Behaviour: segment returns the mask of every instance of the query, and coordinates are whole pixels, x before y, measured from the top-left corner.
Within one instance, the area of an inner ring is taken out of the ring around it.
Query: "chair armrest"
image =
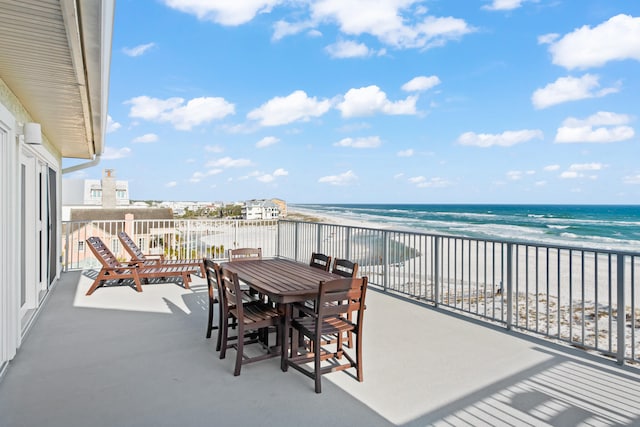
[[[162,254],[144,254],[144,257],[148,259],[149,260],[156,260],[163,261],[164,259],[164,255]]]

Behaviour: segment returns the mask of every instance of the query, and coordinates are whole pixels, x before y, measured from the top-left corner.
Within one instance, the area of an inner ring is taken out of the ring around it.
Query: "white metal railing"
[[[359,262],[361,275],[367,275],[370,282],[386,290],[502,324],[508,328],[523,330],[566,342],[578,347],[615,357],[619,363],[630,361],[640,362],[640,294],[639,290],[640,253],[634,253],[523,242],[475,239],[451,236],[292,221],[279,221],[278,255],[306,263],[312,251]]]
[[[145,254],[162,254],[171,259],[184,258],[199,258],[207,256],[217,259],[227,258],[228,249],[240,247],[261,247],[265,256],[276,256],[277,220],[181,220],[170,220],[93,221],[75,221],[63,222],[62,228],[63,270],[94,268],[99,267],[99,263],[85,245],[85,240],[91,236],[99,236],[120,260],[129,260],[128,255],[120,243],[117,234],[125,230]]]
[[[278,256],[308,263],[311,252],[320,252],[335,257],[349,259],[358,263],[360,276],[366,275],[373,286],[423,302],[465,313],[517,330],[523,330],[613,357],[620,363],[627,361],[640,362],[640,294],[639,290],[640,254],[591,248],[546,245],[527,242],[482,239],[285,220],[135,220],[115,221],[63,222],[64,270],[100,267],[83,241],[92,234],[101,237],[119,258],[128,259],[117,238],[117,233],[124,229],[145,253],[161,253],[170,258],[197,258],[207,256],[217,259],[227,259],[227,249],[239,247],[262,247],[264,257]]]

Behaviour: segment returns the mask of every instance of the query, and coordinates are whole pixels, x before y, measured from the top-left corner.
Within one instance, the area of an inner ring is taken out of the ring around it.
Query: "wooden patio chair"
[[[221,338],[220,359],[225,359],[227,348],[234,348],[236,352],[236,360],[234,372],[234,376],[240,375],[242,365],[281,355],[279,351],[270,351],[268,343],[268,331],[270,327],[275,327],[278,332],[280,328],[280,312],[271,305],[259,300],[245,301],[244,294],[240,287],[238,275],[222,268],[218,277],[220,286],[219,305],[222,311],[221,319],[222,323],[219,332]],[[245,354],[244,347],[257,342],[267,348],[265,353],[251,357]],[[235,322],[237,336],[229,337],[229,320]],[[236,342],[229,343],[230,339]]]
[[[211,259],[207,258],[203,258],[203,263],[205,267],[208,288],[209,308],[207,328],[206,337],[207,339],[211,338],[211,334],[214,329],[220,330],[219,329],[222,324],[222,309],[219,307],[218,325],[214,325],[214,306],[220,302],[218,295],[220,294],[220,289],[219,285],[220,281],[219,277],[220,271],[220,266]],[[221,339],[219,331],[216,347],[216,351],[220,351]]]
[[[346,259],[336,258],[333,265],[332,273],[340,275],[347,278],[352,278],[356,277],[359,267],[357,263],[350,261]]]
[[[173,260],[165,259],[163,254],[144,254],[138,246],[125,231],[118,232],[118,237],[126,251],[127,251],[131,258],[130,263],[138,263],[142,266],[148,266],[148,267],[161,265],[172,266],[181,266],[198,267],[200,271],[200,275],[204,278],[206,275],[204,264],[202,260],[198,259],[179,259]]]
[[[99,237],[92,236],[86,240],[89,247],[95,256],[101,263],[102,267],[96,278],[86,294],[88,296],[107,281],[114,280],[121,282],[126,279],[131,279],[134,283],[137,291],[142,293],[142,281],[146,282],[151,278],[181,277],[185,288],[189,290],[190,274],[199,272],[199,267],[195,266],[169,266],[165,265],[149,266],[140,266],[136,263],[132,264],[125,264],[121,263]]]
[[[328,272],[331,266],[331,261],[332,257],[321,253],[315,253],[315,252],[311,254],[310,266],[321,269]]]
[[[238,248],[234,249],[229,249],[229,260],[232,262],[243,261],[258,260],[262,259],[262,248]]]
[[[321,393],[321,376],[331,372],[355,368],[357,381],[363,382],[362,359],[362,336],[364,313],[363,309],[365,301],[367,286],[367,277],[347,279],[338,279],[320,283],[319,293],[315,303],[315,307],[312,311],[303,303],[295,303],[295,308],[305,312],[305,316],[297,317],[292,320],[291,326],[311,342],[310,350],[300,355],[297,346],[292,346],[291,355],[286,351],[285,367],[290,366],[314,380],[316,393]],[[348,331],[355,335],[355,356],[350,355],[343,347],[343,337]],[[327,335],[337,336],[337,342],[330,349],[324,345],[322,338]],[[355,321],[349,320],[346,315],[351,312],[358,312]],[[308,366],[309,362],[313,362],[313,370]],[[291,341],[287,338],[285,342]]]
[[[237,248],[235,249],[229,249],[229,262],[238,262],[256,260],[262,260],[262,248]],[[261,295],[252,289],[243,282],[241,282],[241,287],[245,295],[258,299],[264,300],[267,298],[263,295]]]

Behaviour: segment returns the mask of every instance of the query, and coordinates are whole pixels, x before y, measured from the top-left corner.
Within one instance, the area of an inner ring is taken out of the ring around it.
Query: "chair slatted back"
[[[229,258],[231,262],[241,261],[260,260],[262,259],[262,248],[239,248],[235,249],[229,249]]]
[[[135,261],[142,261],[146,259],[145,256],[141,250],[137,245],[126,232],[122,231],[118,233],[118,237],[127,251]]]
[[[220,294],[219,285],[219,278],[220,266],[210,258],[205,257],[203,260],[205,267],[207,283],[209,292],[209,296],[212,300],[216,300],[214,293],[215,290],[218,290],[218,294]]]
[[[364,306],[367,284],[367,277],[358,279],[354,278],[350,279],[337,279],[321,283],[317,302],[315,307],[318,319],[324,319],[338,316],[342,316],[354,311],[358,311],[359,315],[365,310],[360,310]]]
[[[219,270],[220,300],[220,304],[227,307],[230,310],[235,310],[234,314],[236,318],[241,319],[244,317],[243,308],[243,293],[240,287],[240,282],[237,274],[232,272],[227,269],[222,268]]]
[[[310,266],[321,269],[325,271],[329,271],[331,265],[331,261],[332,257],[321,253],[315,253],[315,252],[311,254]]]
[[[93,236],[86,239],[86,240],[91,250],[97,259],[101,262],[104,267],[109,268],[115,268],[122,267],[122,265],[111,251],[104,243],[99,237]]]
[[[336,258],[334,262],[332,273],[337,274],[344,277],[350,278],[354,278],[357,276],[358,268],[358,264],[354,262],[344,259]]]

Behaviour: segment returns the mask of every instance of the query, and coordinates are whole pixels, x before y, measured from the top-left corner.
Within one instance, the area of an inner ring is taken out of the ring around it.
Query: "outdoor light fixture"
[[[39,123],[29,122],[23,124],[20,130],[20,126],[18,126],[18,135],[24,137],[23,141],[28,144],[37,145],[42,145],[42,139],[41,126]]]
[[[40,145],[42,144],[42,139],[41,126],[39,123],[29,122],[24,124],[23,129],[24,139],[25,143],[29,144]]]

